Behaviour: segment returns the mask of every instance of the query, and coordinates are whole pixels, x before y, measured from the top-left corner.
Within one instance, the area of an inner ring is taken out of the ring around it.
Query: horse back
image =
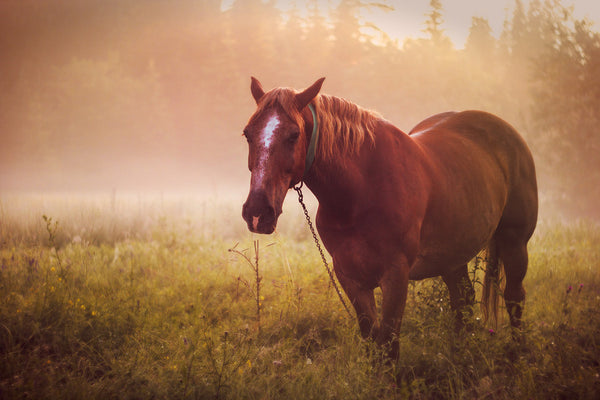
[[[433,127],[442,122],[451,116],[455,115],[457,112],[450,111],[448,112],[441,113],[431,116],[417,124],[409,133],[409,136],[419,132],[424,131]]]
[[[504,181],[508,185],[517,185],[522,180],[529,184],[535,183],[535,168],[532,155],[525,141],[512,126],[500,118],[492,114],[480,111],[465,111],[460,113],[451,112],[438,114],[427,119],[411,130],[411,138],[420,144],[433,163],[453,169],[461,175],[470,174],[466,169],[473,170],[471,174],[486,173],[486,171],[477,171],[477,167],[489,165],[500,170]],[[500,177],[491,175],[483,178],[490,179]]]

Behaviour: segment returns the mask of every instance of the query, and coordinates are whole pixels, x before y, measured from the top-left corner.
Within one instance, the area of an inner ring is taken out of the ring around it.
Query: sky
[[[514,8],[514,0],[442,0],[444,22],[442,27],[457,48],[463,48],[469,32],[472,16],[484,17],[488,20],[494,36],[498,38],[503,28],[503,24],[507,16],[511,16]],[[393,38],[397,38],[401,43],[404,38],[423,36],[425,15],[430,11],[429,0],[411,1],[404,1],[392,0],[388,2],[395,10],[386,12],[379,9],[371,9],[370,16],[375,22]],[[596,27],[600,26],[600,0],[583,0],[575,1],[563,0],[563,6],[574,6],[574,16],[578,19],[586,18],[593,22]],[[527,9],[528,0],[523,0],[523,4]]]
[[[52,2],[62,6],[47,18],[39,0],[0,0],[0,29],[11,34],[0,37],[0,54],[7,48],[11,56],[0,62],[1,76],[13,78],[0,95],[0,109],[10,106],[10,129],[1,129],[0,140],[9,137],[11,141],[0,143],[0,184],[20,186],[21,174],[33,177],[31,186],[52,187],[92,186],[86,174],[93,174],[99,186],[129,185],[131,181],[144,185],[143,178],[124,179],[128,176],[142,176],[155,181],[160,174],[166,184],[182,186],[205,175],[208,186],[221,180],[235,182],[234,176],[245,176],[245,143],[240,138],[235,145],[221,140],[206,140],[199,132],[233,129],[232,137],[239,139],[239,131],[254,108],[247,90],[249,75],[257,70],[274,72],[280,81],[263,74],[266,85],[307,85],[302,76],[329,76],[325,88],[328,93],[348,97],[376,109],[406,130],[430,113],[457,107],[504,107],[478,90],[459,98],[432,100],[424,97],[419,101],[408,100],[404,94],[380,97],[375,90],[366,90],[367,84],[354,86],[354,82],[345,83],[345,74],[337,72],[345,67],[316,61],[289,71],[266,64],[246,61],[249,57],[243,52],[222,51],[213,63],[207,63],[203,46],[224,34],[223,28],[215,34],[194,19],[203,15],[183,13],[192,9],[201,14],[203,8],[193,8],[197,3],[184,1],[180,11],[169,2],[130,1],[122,8],[104,8],[103,1],[90,2],[94,7],[81,7],[85,0],[59,0]],[[512,14],[515,0],[442,0],[444,20],[442,27],[458,49],[464,46],[473,15],[487,18],[496,36],[501,33],[505,19]],[[430,9],[430,0],[360,0],[363,4],[381,2],[395,8],[387,12],[377,7],[362,7],[362,20],[372,22],[401,44],[407,38],[425,37],[424,22]],[[586,17],[595,22],[594,31],[600,31],[600,0],[578,0],[574,5],[576,19]],[[318,1],[322,11],[334,9],[341,0],[276,0],[284,13],[294,1],[299,12]],[[211,107],[213,92],[226,106],[228,122],[220,124],[221,117],[197,113],[197,104]],[[388,78],[405,75],[390,70],[389,77],[382,73],[381,81],[393,81],[411,94],[421,93],[408,80]],[[146,137],[178,137],[164,141],[172,147],[164,149],[149,143],[145,150],[133,140]],[[127,174],[122,173],[123,166],[110,160],[111,167],[97,168],[105,163],[105,154],[127,156]],[[215,173],[211,161],[232,157],[235,148],[237,161],[217,168],[221,172],[227,168],[226,178]],[[137,158],[150,159],[144,151],[157,156],[171,153],[167,166],[156,162],[140,163]],[[86,141],[94,142],[94,153],[78,151]],[[52,181],[45,176],[57,176],[70,167],[74,173]],[[243,100],[229,101],[226,96],[237,96],[243,87]],[[27,10],[33,11],[36,20],[27,20]],[[249,0],[223,0],[224,10],[234,1]],[[113,92],[128,92],[128,96],[111,96]],[[249,17],[242,15],[234,23],[239,24]],[[10,183],[1,175],[10,170]],[[188,174],[170,178],[183,169]],[[1,12],[7,9],[15,11],[14,15]],[[49,137],[64,138],[59,141],[44,139]],[[372,87],[380,87],[376,76]],[[241,28],[237,41],[246,33]],[[576,0],[562,0],[566,6]],[[4,22],[13,16],[13,24]],[[234,43],[229,38],[221,43]],[[199,34],[205,30],[212,35]]]
[[[442,27],[451,39],[456,48],[463,48],[471,25],[472,16],[484,17],[488,20],[494,36],[498,38],[502,30],[506,17],[512,15],[515,0],[442,0],[444,22]],[[379,0],[372,2],[386,4],[392,7],[394,11],[385,11],[381,8],[371,7],[363,10],[363,18],[374,23],[383,30],[393,39],[397,39],[400,44],[407,38],[423,37],[425,15],[430,11],[429,0]],[[563,0],[562,4],[566,6],[574,6],[574,16],[578,19],[586,18],[593,22],[597,29],[600,25],[600,0]],[[278,7],[284,10],[289,9],[294,2],[299,10],[306,10],[308,1],[304,0],[277,0]],[[340,0],[318,0],[322,9],[334,7]],[[222,4],[224,9],[228,8],[235,0],[224,0]],[[530,0],[521,0],[526,8]]]

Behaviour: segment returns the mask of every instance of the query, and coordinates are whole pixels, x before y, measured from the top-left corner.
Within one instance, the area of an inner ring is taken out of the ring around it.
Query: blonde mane
[[[375,112],[363,108],[345,99],[321,94],[314,100],[319,126],[319,147],[316,154],[327,159],[331,159],[345,155],[357,153],[366,139],[374,144],[374,131],[376,123],[381,120],[381,116]]]
[[[313,101],[317,114],[319,129],[319,139],[317,151],[317,156],[326,160],[341,158],[348,154],[356,154],[367,139],[374,144],[374,131],[376,123],[381,120],[381,116],[375,112],[363,108],[345,99],[327,95],[320,94]],[[283,110],[298,126],[301,132],[305,130],[305,124],[295,100],[295,95],[299,92],[289,88],[276,88],[265,94],[261,99],[254,115],[258,115],[268,108],[274,107],[278,104]]]

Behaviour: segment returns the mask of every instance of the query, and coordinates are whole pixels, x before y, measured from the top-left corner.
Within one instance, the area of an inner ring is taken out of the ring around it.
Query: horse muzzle
[[[269,199],[264,190],[252,190],[249,194],[247,199],[242,208],[242,215],[248,226],[248,228],[251,232],[265,234],[269,234],[273,233],[276,227],[278,218],[281,213],[281,206],[275,207]]]

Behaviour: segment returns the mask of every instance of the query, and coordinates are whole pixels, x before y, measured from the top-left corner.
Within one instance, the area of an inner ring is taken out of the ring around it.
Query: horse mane
[[[314,100],[319,126],[319,143],[318,154],[326,159],[333,159],[344,155],[357,153],[366,139],[374,144],[374,131],[376,123],[381,120],[381,116],[375,112],[361,107],[343,98],[320,94]]]
[[[374,144],[374,131],[376,123],[381,120],[381,116],[375,112],[361,107],[345,99],[319,93],[313,102],[317,115],[319,126],[319,138],[317,154],[324,159],[329,160],[343,158],[346,154],[356,154],[367,139]],[[299,92],[289,88],[277,88],[266,93],[260,101],[254,115],[258,115],[267,109],[279,105],[283,110],[298,126],[301,132],[305,130],[305,124],[295,100],[295,95]]]

